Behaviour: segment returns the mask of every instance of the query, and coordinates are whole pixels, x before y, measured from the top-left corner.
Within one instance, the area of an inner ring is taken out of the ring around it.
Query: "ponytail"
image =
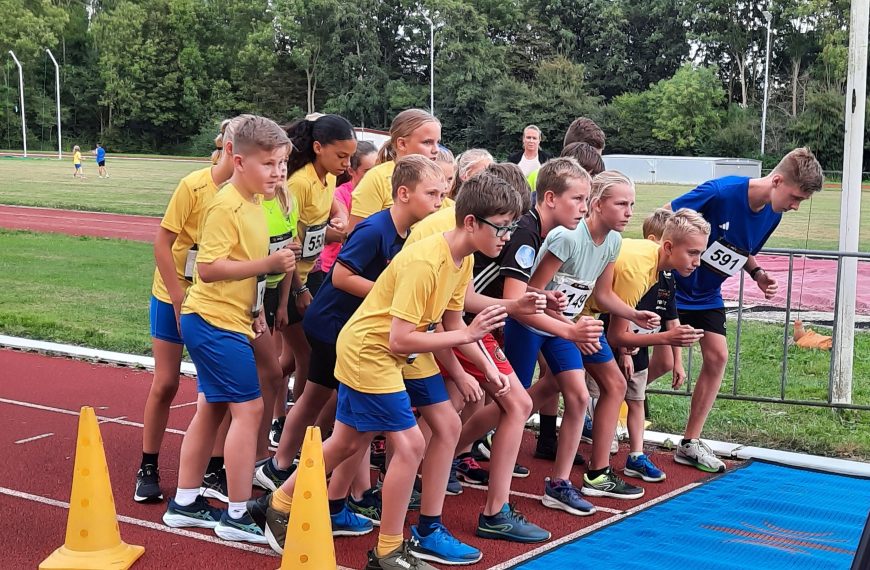
[[[317,117],[312,120],[308,118],[299,119],[285,126],[285,130],[292,143],[293,149],[288,161],[288,177],[308,164],[315,162],[314,141],[318,142],[322,145],[327,145],[338,141],[351,140],[355,139],[355,132],[351,123],[339,115],[329,114]]]
[[[408,109],[399,113],[392,121],[389,133],[390,137],[382,147],[378,153],[376,163],[381,164],[396,159],[396,139],[410,136],[415,130],[427,123],[432,122],[441,123],[433,115],[420,109]]]

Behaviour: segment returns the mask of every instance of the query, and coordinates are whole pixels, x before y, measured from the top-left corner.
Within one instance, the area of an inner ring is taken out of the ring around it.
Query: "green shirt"
[[[287,215],[283,213],[280,202],[277,198],[261,202],[266,215],[268,230],[270,238],[269,254],[284,246],[288,240],[295,238],[298,219],[298,209],[294,198],[290,196],[291,204],[290,211]],[[275,288],[286,275],[282,274],[271,274],[267,275],[266,283],[268,288]]]

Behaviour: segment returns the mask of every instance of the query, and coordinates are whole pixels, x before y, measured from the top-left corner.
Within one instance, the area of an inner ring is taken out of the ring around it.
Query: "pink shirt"
[[[332,267],[341,249],[341,243],[329,243],[324,247],[319,259],[322,271],[327,274]],[[345,204],[349,211],[351,207],[351,197],[353,190],[352,182],[350,181],[336,187],[334,196],[341,202]]]

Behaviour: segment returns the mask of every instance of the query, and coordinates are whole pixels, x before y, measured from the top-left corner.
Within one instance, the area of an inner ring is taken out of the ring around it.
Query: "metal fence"
[[[741,394],[739,387],[741,356],[741,337],[745,318],[744,297],[745,272],[741,272],[739,289],[734,349],[729,357],[733,359],[733,379],[729,392],[720,388],[717,398],[767,403],[774,403],[858,410],[870,410],[870,404],[863,404],[835,402],[833,397],[836,378],[834,364],[837,358],[837,338],[841,331],[837,319],[842,261],[847,258],[855,258],[860,261],[870,261],[870,253],[793,249],[765,249],[760,253],[765,254],[788,256],[789,261],[786,298],[784,313],[780,370],[779,395],[764,396]],[[791,399],[786,396],[788,381],[789,348],[791,335],[792,293],[795,257],[803,258],[807,257],[837,260],[837,271],[836,294],[832,322],[833,345],[831,350],[827,384],[827,399]],[[649,387],[647,392],[657,394],[691,396],[693,392],[693,363],[699,358],[697,345],[688,349],[685,389],[677,390],[666,390]],[[860,381],[869,379],[855,378]]]

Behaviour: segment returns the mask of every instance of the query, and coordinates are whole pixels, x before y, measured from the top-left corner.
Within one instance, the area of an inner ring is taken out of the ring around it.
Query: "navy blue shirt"
[[[751,210],[748,200],[749,177],[729,176],[706,182],[671,202],[672,209],[688,208],[699,212],[712,225],[707,247],[721,240],[737,250],[753,255],[757,254],[780,222],[782,214],[774,212],[769,203],[756,213]],[[716,272],[703,262],[688,278],[675,274],[677,305],[679,309],[690,310],[724,308],[720,287],[726,276]]]
[[[404,245],[405,239],[399,235],[391,217],[389,208],[370,216],[357,225],[342,248],[335,262],[344,266],[354,273],[374,282]],[[335,344],[340,330],[364,300],[337,288],[332,283],[333,268],[328,275],[306,311],[303,321],[303,327],[306,333],[316,339],[326,343]]]

